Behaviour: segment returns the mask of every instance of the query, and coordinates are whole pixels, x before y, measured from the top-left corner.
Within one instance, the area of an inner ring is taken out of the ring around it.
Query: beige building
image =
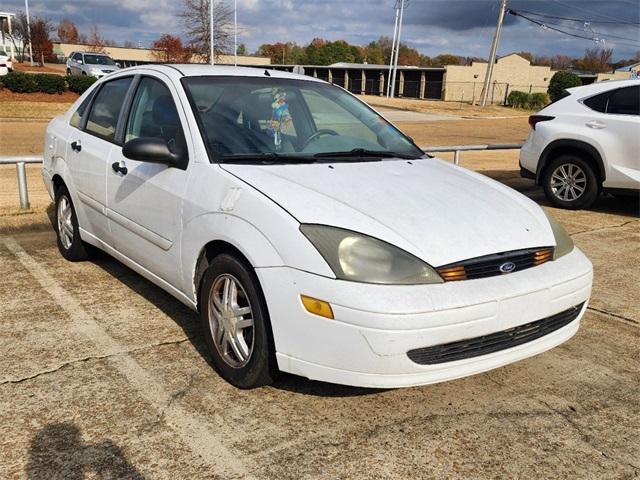
[[[153,49],[114,47],[109,46],[104,49],[106,54],[110,56],[115,61],[121,64],[123,67],[147,63],[157,63],[158,61],[153,54]],[[89,51],[91,46],[87,45],[57,42],[53,42],[53,51],[56,56],[66,58],[74,51]],[[238,65],[270,65],[271,62],[269,57],[246,56],[238,55],[237,59]],[[234,55],[219,55],[216,60],[219,64],[234,64]],[[197,62],[202,61],[196,57],[191,60]]]
[[[536,92],[546,92],[550,80],[555,72],[546,66],[534,66],[526,59],[516,54],[509,54],[498,59],[493,69],[491,85],[489,91],[489,100],[493,103],[504,103],[506,97],[510,91],[517,90],[531,93]],[[444,101],[459,101],[472,102],[479,99],[481,94],[488,64],[484,62],[475,62],[467,66],[450,65],[446,66],[443,97]]]
[[[491,103],[505,103],[508,93],[515,90],[531,93],[540,92],[546,92],[551,78],[557,72],[549,67],[531,65],[530,61],[517,54],[513,53],[499,58],[494,66],[488,97]],[[449,65],[445,67],[443,94],[443,100],[471,102],[477,101],[480,97],[488,64],[484,62],[474,62],[468,66]],[[631,77],[631,72],[625,71],[616,71],[612,73],[602,73],[582,76],[585,83],[610,80],[627,79]]]

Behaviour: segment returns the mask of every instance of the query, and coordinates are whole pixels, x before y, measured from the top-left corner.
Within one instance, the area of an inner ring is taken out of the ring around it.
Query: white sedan
[[[98,82],[66,112],[47,126],[43,177],[56,206],[58,245],[63,257],[73,261],[85,259],[90,246],[99,247],[199,312],[214,364],[223,377],[240,388],[269,384],[279,370],[327,382],[369,387],[400,387],[438,382],[481,372],[540,353],[567,340],[576,332],[590,296],[593,268],[562,228],[535,203],[492,179],[425,155],[412,141],[368,106],[344,90],[314,78],[268,70],[215,66],[140,66],[116,72]]]

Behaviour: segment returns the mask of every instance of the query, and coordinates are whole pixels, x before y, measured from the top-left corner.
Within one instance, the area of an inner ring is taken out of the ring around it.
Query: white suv
[[[640,83],[637,79],[605,82],[568,89],[565,96],[529,118],[531,129],[529,136],[520,153],[521,176],[534,179],[538,185],[542,185],[549,200],[557,207],[572,209],[586,208],[595,202],[601,191],[620,196],[637,195],[640,188]]]

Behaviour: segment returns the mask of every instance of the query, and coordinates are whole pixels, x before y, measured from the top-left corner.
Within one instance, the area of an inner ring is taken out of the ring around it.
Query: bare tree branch
[[[209,0],[183,0],[183,11],[179,15],[185,28],[185,33],[189,40],[189,45],[193,51],[201,56],[206,62],[210,62],[210,47]],[[233,11],[221,1],[214,1],[214,43],[216,56],[231,51],[233,42]]]

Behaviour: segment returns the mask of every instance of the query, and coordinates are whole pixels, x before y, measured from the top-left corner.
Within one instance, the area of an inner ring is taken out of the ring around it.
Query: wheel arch
[[[600,183],[606,181],[606,171],[602,157],[596,148],[589,144],[583,141],[570,139],[562,139],[550,143],[544,150],[541,155],[536,172],[536,184],[541,185],[546,166],[555,158],[564,154],[581,154],[585,160],[591,163]]]

